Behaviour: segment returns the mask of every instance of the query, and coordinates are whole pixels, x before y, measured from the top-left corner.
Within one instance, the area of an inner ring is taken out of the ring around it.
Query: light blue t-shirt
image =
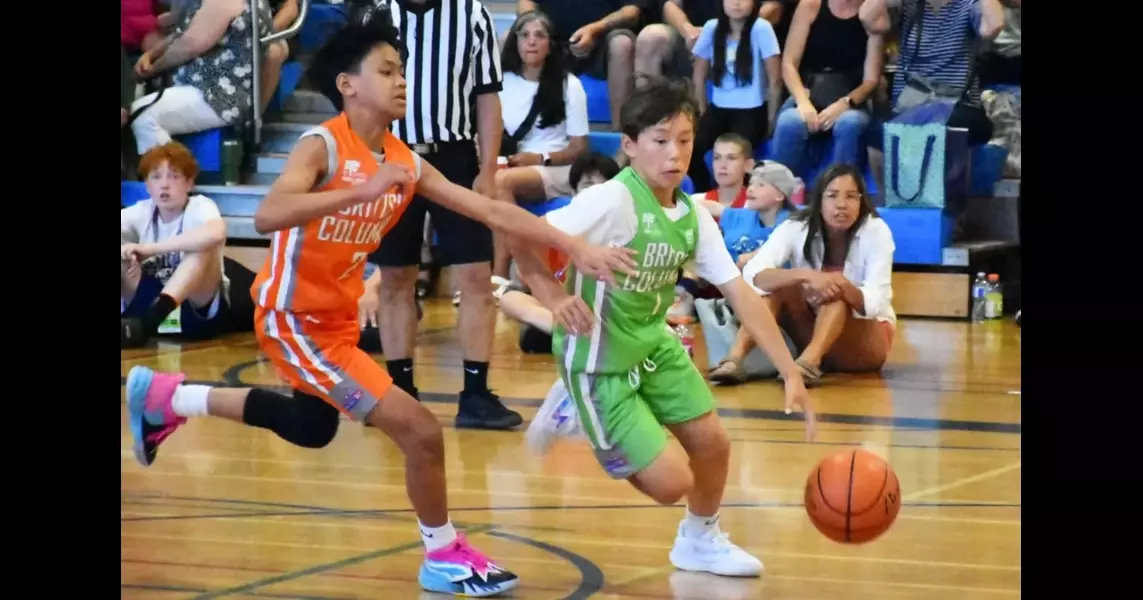
[[[738,261],[740,255],[755,251],[766,241],[776,227],[789,217],[789,211],[781,208],[777,213],[774,227],[766,227],[761,223],[759,211],[745,208],[724,208],[719,220],[719,226],[722,231],[725,244],[734,261]]]
[[[767,21],[758,17],[751,28],[751,47],[754,53],[753,68],[753,77],[749,85],[739,86],[734,74],[738,40],[727,40],[726,68],[723,80],[714,84],[712,95],[712,104],[720,108],[739,109],[757,108],[763,105],[766,99],[767,79],[764,63],[765,59],[779,55],[780,51],[778,41],[772,25]],[[705,23],[693,49],[693,54],[712,63],[714,54],[713,46],[717,20],[712,20]]]

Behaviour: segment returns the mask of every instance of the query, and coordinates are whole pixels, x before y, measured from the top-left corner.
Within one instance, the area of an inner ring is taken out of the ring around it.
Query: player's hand
[[[373,202],[395,186],[401,186],[413,182],[415,178],[413,171],[404,165],[386,163],[381,165],[376,174],[369,180],[355,189],[359,192],[360,200],[364,202]]]
[[[816,434],[816,427],[817,421],[812,400],[804,384],[802,376],[785,377],[785,413],[790,415],[795,407],[800,408],[804,414],[806,423],[806,441],[812,441]]]
[[[143,261],[155,253],[151,249],[147,244],[126,243],[121,245],[121,259],[123,262],[134,263],[136,264]]]
[[[568,252],[569,257],[579,271],[585,275],[606,281],[610,283],[615,283],[614,271],[630,275],[634,275],[637,264],[634,259],[635,251],[624,247],[609,247],[592,245],[574,237],[575,242]]]
[[[362,330],[369,326],[376,328],[378,327],[377,317],[378,313],[380,300],[378,292],[366,285],[366,289],[358,301],[358,316],[359,326]]]
[[[496,181],[495,176],[495,171],[489,171],[481,170],[478,174],[473,183],[472,189],[477,193],[485,196],[491,198],[497,197]]]
[[[579,335],[587,333],[594,324],[594,316],[585,302],[579,296],[568,296],[559,302],[552,310],[554,324],[561,326],[573,335]]]

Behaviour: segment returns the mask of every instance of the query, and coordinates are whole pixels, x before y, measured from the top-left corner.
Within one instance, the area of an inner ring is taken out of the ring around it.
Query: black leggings
[[[705,162],[705,154],[714,147],[715,142],[720,135],[732,132],[742,136],[753,145],[757,146],[767,138],[769,128],[766,105],[749,109],[728,109],[709,104],[706,110],[699,118],[693,152],[688,171],[696,193],[704,192],[714,187],[712,175]]]

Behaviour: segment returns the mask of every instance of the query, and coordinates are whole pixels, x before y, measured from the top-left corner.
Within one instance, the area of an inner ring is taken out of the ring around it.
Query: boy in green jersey
[[[784,378],[787,412],[797,405],[805,412],[808,437],[812,438],[816,420],[803,381],[779,329],[760,296],[747,285],[722,242],[720,231],[706,208],[678,190],[692,155],[697,107],[686,83],[658,81],[636,90],[621,110],[622,149],[631,162],[619,175],[576,196],[569,205],[544,215],[553,227],[596,243],[633,249],[638,267],[633,275],[618,275],[615,285],[585,276],[571,268],[562,287],[540,261],[538,248],[515,247],[518,267],[536,298],[552,309],[554,322],[553,349],[560,376],[529,430],[529,444],[542,449],[551,436],[586,436],[602,466],[613,478],[626,479],[639,491],[665,505],[687,497],[687,509],[669,558],[677,568],[733,576],[757,576],[763,568],[759,560],[729,542],[718,526],[718,513],[727,478],[730,444],[716,411],[711,390],[680,342],[664,324],[681,266],[717,286],[736,312],[744,328],[772,360]],[[664,425],[679,441],[686,455],[668,445]]]

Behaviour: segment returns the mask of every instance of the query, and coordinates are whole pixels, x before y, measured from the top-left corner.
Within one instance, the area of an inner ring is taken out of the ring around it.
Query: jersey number
[[[366,260],[368,253],[364,252],[357,252],[352,255],[352,261],[350,266],[339,278],[339,280],[344,280],[350,277],[357,268]]]

